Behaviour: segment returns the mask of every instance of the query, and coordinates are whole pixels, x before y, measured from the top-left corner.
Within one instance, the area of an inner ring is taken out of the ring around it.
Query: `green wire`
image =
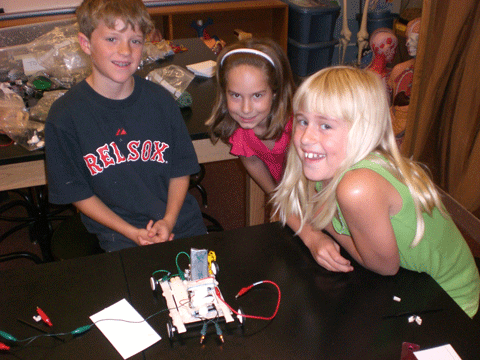
[[[184,252],[179,252],[177,255],[175,260],[177,269],[180,277],[183,280],[185,280],[184,272],[181,269],[178,263],[178,259],[181,254],[183,254],[187,256],[190,262],[190,257],[188,253]]]
[[[153,272],[152,275],[153,276],[158,273],[163,272],[167,274],[168,275],[165,275],[162,279],[162,281],[168,280],[170,276],[170,272],[166,270],[157,270]]]

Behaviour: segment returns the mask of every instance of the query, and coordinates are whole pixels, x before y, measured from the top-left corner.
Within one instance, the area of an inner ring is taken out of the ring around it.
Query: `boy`
[[[132,246],[162,242],[178,238],[204,234],[206,230],[197,201],[188,191],[190,175],[199,171],[197,158],[182,116],[172,96],[160,86],[134,75],[140,63],[145,36],[154,28],[146,8],[141,0],[84,0],[77,10],[80,47],[91,58],[92,73],[52,105],[46,124],[46,159],[50,202],[62,204],[72,203],[82,212],[82,219],[89,232],[96,234],[104,251],[113,251]]]

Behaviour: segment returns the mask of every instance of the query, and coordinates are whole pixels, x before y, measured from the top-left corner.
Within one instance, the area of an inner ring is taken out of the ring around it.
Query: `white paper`
[[[42,71],[46,70],[45,68],[38,63],[37,59],[32,56],[27,56],[22,58],[22,61],[25,75],[29,76],[34,74],[40,71]]]
[[[198,63],[192,64],[186,66],[188,70],[192,71],[195,75],[207,77],[212,77],[215,75],[216,63],[216,62],[212,60],[209,60]]]
[[[450,344],[445,345],[429,349],[415,351],[414,354],[418,360],[462,360]]]
[[[124,359],[126,359],[142,351],[162,339],[134,308],[130,305],[126,299],[123,299],[118,302],[91,316],[90,319],[112,344]]]

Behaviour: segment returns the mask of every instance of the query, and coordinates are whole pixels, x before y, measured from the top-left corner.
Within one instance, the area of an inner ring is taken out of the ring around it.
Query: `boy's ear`
[[[82,33],[78,33],[78,38],[81,49],[88,55],[92,55],[91,54],[90,46],[91,46],[89,38],[84,34]]]

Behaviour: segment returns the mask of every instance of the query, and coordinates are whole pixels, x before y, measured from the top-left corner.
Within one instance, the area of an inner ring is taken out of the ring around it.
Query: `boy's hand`
[[[156,243],[162,242],[169,241],[173,240],[174,234],[172,233],[173,227],[168,222],[163,219],[154,222],[150,220],[146,227],[147,232],[148,231],[147,235],[151,242]]]
[[[139,229],[137,236],[138,243],[142,246],[147,245],[173,240],[174,236],[169,227],[166,221],[160,220],[155,223],[151,219],[145,229]]]

